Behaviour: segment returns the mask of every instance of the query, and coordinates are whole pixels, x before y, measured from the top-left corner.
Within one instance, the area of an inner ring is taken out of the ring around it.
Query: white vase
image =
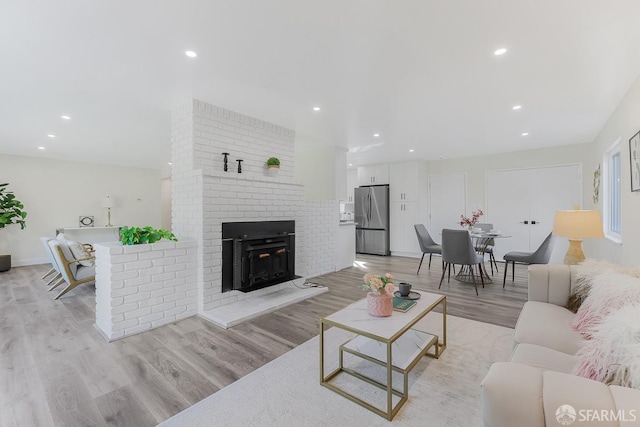
[[[268,176],[273,177],[277,177],[279,172],[279,168],[277,167],[269,167],[267,171]]]

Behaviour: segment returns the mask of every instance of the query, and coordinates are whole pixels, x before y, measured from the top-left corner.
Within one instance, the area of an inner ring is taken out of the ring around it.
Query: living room
[[[269,315],[262,321],[271,334],[257,339],[256,354],[269,354],[241,361],[241,374],[222,364],[190,393],[184,384],[173,384],[178,390],[153,403],[153,381],[166,382],[156,370],[171,371],[172,360],[161,357],[144,368],[147,381],[130,381],[142,348],[159,348],[163,339],[178,339],[169,346],[190,361],[176,370],[196,383],[198,366],[208,364],[193,347],[180,351],[179,335],[193,332],[214,347],[237,349],[238,335],[256,335],[261,321],[242,326],[226,337],[191,318],[151,332],[98,346],[91,335],[91,287],[76,289],[77,295],[54,303],[44,287],[36,287],[47,259],[38,238],[53,235],[58,228],[78,226],[79,217],[91,216],[97,228],[109,223],[103,199],[113,197],[111,224],[171,228],[180,238],[193,239],[172,225],[172,171],[177,160],[170,147],[175,141],[171,114],[194,99],[295,132],[295,144],[282,151],[280,186],[294,186],[302,203],[337,207],[348,169],[371,164],[394,164],[421,159],[429,176],[466,173],[465,214],[486,205],[485,175],[490,171],[580,164],[582,172],[581,208],[605,212],[604,185],[599,185],[600,197],[595,199],[592,173],[602,167],[611,145],[620,141],[620,210],[624,245],[607,238],[584,240],[586,257],[637,267],[639,194],[631,191],[632,160],[628,142],[639,130],[640,64],[632,53],[639,34],[616,35],[614,29],[626,28],[636,6],[628,1],[605,7],[611,14],[601,18],[577,4],[563,6],[554,19],[546,17],[552,5],[525,6],[537,18],[522,23],[533,32],[509,41],[504,27],[498,35],[485,28],[468,29],[463,38],[479,35],[472,46],[458,39],[450,45],[476,49],[478,82],[467,110],[452,113],[453,106],[463,104],[467,96],[458,89],[469,75],[458,75],[446,87],[447,95],[437,99],[442,110],[435,112],[431,104],[420,104],[415,110],[400,109],[409,122],[423,123],[422,111],[432,111],[431,131],[413,124],[402,131],[391,107],[365,111],[349,125],[336,119],[352,116],[352,104],[376,104],[390,99],[403,104],[415,103],[407,86],[396,86],[399,73],[385,61],[369,57],[351,63],[352,52],[307,56],[312,47],[297,44],[291,34],[305,35],[297,43],[337,46],[343,36],[357,52],[369,45],[357,37],[343,35],[344,27],[328,41],[315,40],[309,35],[328,26],[336,6],[254,5],[249,11],[227,5],[160,8],[158,20],[166,24],[175,18],[181,29],[191,28],[199,10],[220,16],[247,15],[257,34],[264,29],[261,14],[276,20],[285,33],[271,34],[252,54],[231,58],[219,37],[185,33],[169,42],[156,25],[148,22],[150,32],[165,41],[156,45],[144,35],[124,51],[119,72],[105,73],[117,45],[107,41],[117,21],[134,32],[135,25],[112,7],[99,6],[47,12],[70,24],[57,31],[44,10],[37,13],[18,7],[6,14],[6,32],[21,35],[20,27],[33,28],[42,25],[42,31],[25,41],[25,47],[33,47],[47,37],[60,42],[95,37],[100,49],[78,57],[74,52],[84,51],[77,40],[38,57],[48,59],[54,78],[29,66],[29,55],[15,48],[7,49],[10,59],[5,81],[20,82],[7,90],[0,150],[0,177],[26,206],[28,228],[6,227],[0,238],[0,254],[11,253],[14,267],[4,293],[14,306],[3,315],[3,325],[15,323],[15,336],[34,334],[46,343],[41,347],[20,338],[2,368],[23,372],[33,366],[32,354],[39,353],[47,367],[70,375],[54,374],[44,381],[42,372],[24,382],[8,380],[16,391],[3,394],[3,407],[13,407],[1,424],[73,425],[88,417],[123,425],[146,425],[164,420],[317,335],[317,320],[329,314],[313,305]],[[406,52],[422,23],[417,16],[460,18],[473,28],[474,15],[496,23],[485,8],[467,4],[475,13],[465,13],[452,6],[434,10],[418,3],[404,8],[380,4],[366,6],[368,21],[359,22],[356,4],[344,10],[394,63],[418,61]],[[545,55],[541,45],[527,47],[528,54],[536,51],[540,64],[568,55],[575,63],[554,62],[555,74],[544,66],[533,67],[528,79],[511,79],[520,62],[534,31],[545,23],[557,30],[563,18],[579,29],[576,43],[590,46],[582,51],[568,41]],[[321,262],[308,275],[331,289],[325,295],[336,309],[364,296],[356,273],[343,272],[343,281],[353,280],[352,290],[333,290],[323,274],[336,270]],[[244,176],[269,181],[264,163],[271,154],[249,148],[231,147],[229,170],[237,177],[238,159],[243,159]],[[148,45],[161,50],[162,61],[180,84],[143,72],[143,62],[135,54]],[[296,62],[303,62],[305,72],[317,65],[319,56],[350,64],[349,80],[323,68],[324,75],[309,74],[319,87],[309,89]],[[65,414],[53,396],[57,380],[77,400],[77,407]],[[414,280],[417,259],[398,257],[394,273],[402,280]],[[279,335],[277,321],[291,316],[304,316],[315,328],[286,328],[285,336]],[[375,28],[386,13],[409,29],[395,36]],[[91,348],[72,369],[53,354]],[[58,326],[38,331],[37,321],[24,322],[20,301],[31,317],[48,309],[45,322]],[[383,274],[387,265],[373,257],[357,257],[357,273],[375,266]],[[425,278],[414,281],[436,291],[440,268],[437,261]],[[144,401],[141,419],[104,420],[119,410],[129,418],[140,407],[126,401]],[[291,71],[268,69],[261,81],[254,70],[270,62],[284,61]],[[526,268],[517,270],[516,296],[526,301]],[[598,44],[622,47],[605,59],[589,56]],[[114,381],[90,372],[91,357],[114,373]],[[240,38],[235,50],[241,52],[257,40],[217,22]],[[214,175],[222,172],[224,156],[216,151],[209,159]],[[73,84],[79,73],[91,74],[95,86],[85,94],[88,83]],[[27,417],[28,407],[17,405],[19,396],[36,405],[37,419]],[[450,60],[451,74],[459,73],[456,61],[430,44],[426,48]],[[44,336],[62,334],[65,327],[80,333],[59,342]],[[436,124],[466,121],[464,125],[443,133]],[[226,59],[234,65],[215,74],[210,66]],[[144,6],[131,6],[131,14],[146,23]],[[427,85],[413,88],[420,97],[438,88]],[[407,74],[416,86],[423,63]],[[581,91],[570,91],[574,76],[580,76]],[[25,364],[15,365],[20,350],[29,355]],[[349,100],[334,97],[334,92],[355,93]],[[592,69],[595,76],[583,79],[579,69]],[[419,222],[429,224],[429,210],[424,208]],[[102,359],[127,360],[120,368]],[[86,412],[82,392],[93,397]],[[509,47],[502,57],[493,54],[502,45]],[[300,19],[285,31],[288,16]],[[510,315],[507,328],[514,328],[517,314]],[[518,7],[502,5],[506,17]],[[198,57],[185,57],[184,50],[193,48]],[[160,95],[155,91],[163,83],[171,87]],[[394,56],[394,42],[406,45]],[[367,96],[369,87],[380,87],[385,88]],[[53,313],[64,308],[62,322]],[[509,89],[500,90],[500,82],[509,82]],[[491,117],[479,114],[484,104]],[[489,95],[483,86],[498,91]],[[393,41],[381,40],[384,33]]]

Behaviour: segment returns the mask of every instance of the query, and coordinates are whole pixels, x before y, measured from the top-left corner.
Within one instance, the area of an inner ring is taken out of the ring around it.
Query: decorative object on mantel
[[[79,219],[79,227],[94,227],[94,216],[80,216]]]
[[[129,227],[125,226],[120,229],[120,237],[122,245],[129,245],[154,243],[163,239],[174,241],[178,241],[174,234],[164,229],[156,229],[149,226],[141,227]]]
[[[116,206],[115,199],[110,198],[110,196],[105,197],[102,202],[102,207],[107,208],[108,220],[106,226],[107,227],[112,227],[111,220],[111,208],[115,207]]]
[[[598,203],[599,199],[599,194],[601,179],[600,180],[601,174],[601,168],[599,164],[597,168],[594,172],[593,175],[593,204]]]
[[[640,191],[640,131],[629,140],[630,149],[631,185],[631,192]]]
[[[269,176],[273,176],[274,177],[278,175],[278,173],[280,166],[280,160],[275,157],[271,157],[267,160],[266,164],[268,169],[268,172]]]
[[[472,214],[471,218],[468,218],[463,215],[460,216],[460,221],[459,223],[461,227],[466,228],[471,232],[473,228],[478,221],[480,217],[484,214],[482,210],[478,208],[478,210],[472,212]]]
[[[367,295],[367,308],[370,315],[378,317],[386,317],[391,316],[393,309],[393,293],[396,288],[393,282],[394,276],[388,273],[382,276],[369,273],[364,276],[363,289],[369,291]]]
[[[224,152],[223,151],[222,155],[224,155],[224,165],[223,169],[226,173],[228,170],[228,157],[230,153]]]
[[[28,213],[23,210],[24,206],[21,202],[17,200],[12,192],[5,190],[9,183],[0,184],[0,230],[12,224],[19,224],[22,230],[26,227],[25,219]],[[0,272],[8,271],[11,267],[11,255],[0,255]]]
[[[242,159],[237,159],[238,164],[237,173],[242,173],[242,169],[241,164],[243,161]]]

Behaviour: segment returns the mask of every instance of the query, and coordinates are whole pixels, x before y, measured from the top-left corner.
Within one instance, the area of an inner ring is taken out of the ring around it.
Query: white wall
[[[308,200],[336,200],[336,181],[341,178],[343,174],[346,182],[346,153],[340,151],[339,154],[344,157],[344,171],[339,171],[336,169],[337,151],[336,147],[327,147],[329,148],[311,150],[302,152],[296,152],[296,179],[300,181],[304,186],[304,197]]]
[[[0,154],[0,183],[10,183],[9,188],[24,205],[27,213],[27,227],[23,231],[15,225],[0,231],[0,253],[11,254],[13,266],[34,264],[48,262],[38,237],[45,236],[54,236],[57,227],[78,227],[79,216],[89,215],[95,216],[95,226],[104,226],[107,222],[106,209],[101,207],[101,200],[108,195],[116,200],[118,206],[112,209],[112,224],[119,225],[159,227],[161,215],[160,190],[160,174],[157,170],[45,159]]]
[[[539,149],[518,151],[491,155],[435,161],[428,163],[428,175],[434,175],[456,173],[467,173],[467,198],[466,203],[468,214],[473,210],[485,208],[485,172],[493,170],[518,169],[567,164],[583,164],[588,159],[592,144],[577,144]],[[588,167],[584,171],[589,171]]]
[[[622,168],[621,173],[622,187],[621,202],[622,244],[617,244],[607,239],[592,239],[584,242],[584,249],[586,256],[610,261],[627,265],[640,266],[640,192],[631,192],[630,181],[630,164],[629,139],[640,130],[640,77],[631,87],[614,112],[605,124],[594,141],[585,165],[585,198],[585,207],[602,210],[602,196],[597,205],[593,205],[592,194],[593,190],[592,186],[593,172],[603,161],[603,155],[610,145],[619,138],[621,142]]]

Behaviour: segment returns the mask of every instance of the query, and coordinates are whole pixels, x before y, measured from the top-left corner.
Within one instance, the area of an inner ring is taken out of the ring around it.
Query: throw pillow
[[[576,278],[576,285],[572,290],[567,303],[564,307],[575,313],[576,313],[587,297],[592,286],[594,278],[603,273],[613,271],[630,275],[636,277],[640,277],[640,269],[623,266],[604,261],[600,261],[592,259],[587,259],[575,267],[573,272]]]
[[[584,342],[582,347],[576,354],[578,362],[574,370],[574,374],[606,383],[610,385],[616,385],[640,389],[640,305],[632,304],[624,307],[606,317],[601,324],[595,326],[592,332],[592,339]]]
[[[87,258],[92,256],[87,250],[83,244],[70,240],[66,240],[67,244],[71,252],[75,259],[80,259]],[[85,266],[95,266],[95,259],[91,258],[91,259],[80,261],[79,264]]]
[[[585,338],[590,339],[592,329],[597,325],[601,323],[606,316],[626,305],[634,303],[640,305],[640,279],[636,277],[614,271],[609,271],[596,275],[591,281],[591,287],[588,296],[578,310],[575,316],[569,323],[572,328],[582,334]]]

